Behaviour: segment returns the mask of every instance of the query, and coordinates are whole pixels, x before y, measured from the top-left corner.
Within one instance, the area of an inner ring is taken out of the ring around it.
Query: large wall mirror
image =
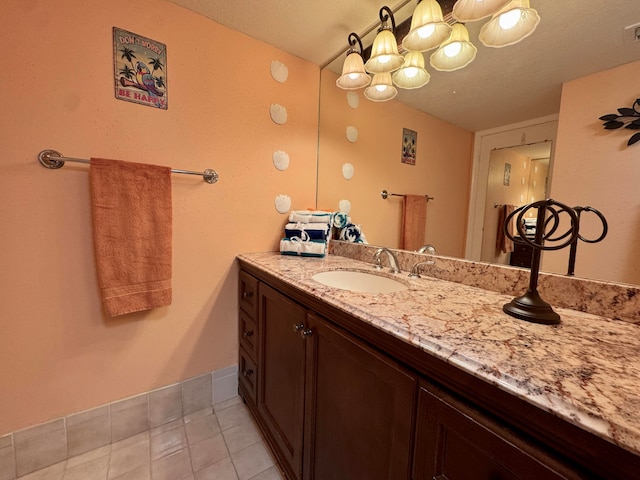
[[[640,284],[640,257],[635,246],[640,239],[640,198],[636,198],[640,146],[625,147],[628,135],[604,131],[598,117],[622,107],[629,107],[640,94],[640,87],[634,79],[640,75],[640,45],[625,27],[640,22],[640,3],[636,0],[593,0],[588,7],[580,0],[530,0],[543,19],[535,33],[519,44],[495,50],[480,46],[476,36],[483,22],[468,25],[471,38],[478,47],[477,59],[459,72],[438,72],[428,66],[429,52],[425,54],[431,81],[419,90],[401,91],[394,100],[377,104],[366,99],[361,91],[348,92],[335,86],[345,55],[338,56],[321,71],[317,207],[335,209],[348,204],[353,222],[361,225],[370,244],[399,248],[402,197],[381,198],[380,192],[429,195],[425,241],[434,245],[439,254],[481,261],[505,263],[505,259],[483,249],[483,241],[490,246],[491,240],[482,238],[496,226],[487,224],[495,213],[486,206],[502,202],[490,186],[504,171],[504,163],[511,163],[511,181],[568,204],[599,208],[609,221],[610,231],[603,243],[579,246],[575,275],[623,283]],[[400,162],[404,128],[418,133],[415,165]],[[543,255],[542,270],[565,274],[568,251]],[[521,162],[494,160],[502,166],[491,166],[492,152],[517,155]],[[396,12],[397,23],[411,15],[416,2],[410,2]],[[545,172],[545,179],[530,183],[532,163]],[[587,218],[582,222],[585,234],[598,228]],[[520,192],[512,204],[527,203],[531,196]],[[375,30],[362,42],[370,46]],[[535,147],[541,146],[548,152],[542,155]]]

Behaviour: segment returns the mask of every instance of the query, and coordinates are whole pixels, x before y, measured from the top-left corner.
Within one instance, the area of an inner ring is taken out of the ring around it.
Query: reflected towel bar
[[[90,160],[84,159],[65,157],[55,150],[43,150],[38,154],[38,159],[43,166],[50,169],[58,169],[62,167],[66,161],[78,163],[90,164]],[[187,170],[175,169],[171,169],[172,174],[173,173],[196,175],[202,176],[205,181],[210,184],[217,183],[219,176],[213,169],[207,169],[203,172],[199,172]]]
[[[382,199],[386,199],[390,196],[396,196],[403,197],[407,195],[403,194],[399,194],[391,193],[387,192],[387,190],[383,190],[381,193],[381,195]],[[434,197],[430,196],[426,194],[425,197],[427,198],[427,202],[430,200],[434,200]]]

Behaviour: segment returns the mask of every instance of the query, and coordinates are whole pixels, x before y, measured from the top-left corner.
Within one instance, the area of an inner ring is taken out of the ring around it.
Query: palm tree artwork
[[[157,54],[166,52],[165,46],[159,47],[158,43],[114,27],[114,42],[116,46],[116,77],[119,85],[116,85],[116,97],[121,99],[165,109],[167,108],[166,92],[167,86],[164,74],[166,58]],[[128,43],[131,47],[127,46],[124,42]]]

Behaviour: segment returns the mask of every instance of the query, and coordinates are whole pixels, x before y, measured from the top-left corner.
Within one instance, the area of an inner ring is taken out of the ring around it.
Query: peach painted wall
[[[286,219],[274,210],[274,198],[279,194],[291,195],[294,208],[304,208],[315,203],[317,125],[319,67],[163,1],[4,0],[0,17],[0,38],[3,44],[0,74],[0,125],[2,152],[0,163],[1,274],[0,293],[0,434],[95,406],[237,363],[237,269],[234,258],[240,252],[275,250]],[[93,255],[87,165],[68,164],[60,170],[47,170],[37,162],[37,152],[50,147],[70,157],[87,158],[97,156],[197,170],[213,168],[221,175],[218,185],[205,184],[200,177],[173,174],[173,304],[166,308],[109,319],[102,314]],[[112,26],[113,25],[167,44],[169,110],[159,110],[114,99]],[[270,61],[277,60],[289,66],[289,81],[281,85],[270,77]],[[288,122],[280,127],[269,119],[269,106],[276,102],[288,108]],[[281,173],[271,164],[274,150],[286,150],[292,159],[289,169]]]
[[[627,148],[626,143],[633,132],[627,129],[612,131],[604,130],[599,117],[605,114],[615,112],[620,107],[631,107],[635,99],[640,97],[640,90],[635,79],[640,78],[640,62],[635,62],[565,83],[563,88],[559,119],[557,142],[551,186],[551,198],[569,205],[591,206],[601,211],[607,219],[610,227],[607,237],[600,243],[591,245],[580,242],[577,253],[576,275],[586,277],[636,284],[640,283],[640,256],[637,251],[640,240],[640,198],[638,194],[640,182],[640,143]],[[566,273],[569,252],[564,250],[557,253],[544,253],[542,270]],[[580,229],[586,237],[598,236],[595,223],[585,216]]]
[[[347,102],[347,92],[334,86],[337,74],[324,70],[321,79],[318,190],[318,208],[338,210],[340,200],[350,200],[352,207],[350,214],[354,223],[361,225],[370,244],[399,248],[402,211],[402,199],[394,196],[382,201],[380,192],[384,189],[394,193],[409,194],[427,194],[436,198],[428,203],[425,242],[433,244],[441,255],[463,257],[471,172],[473,133],[416,110],[394,100],[382,103],[370,102],[358,89],[359,107],[351,108]],[[400,163],[403,127],[417,132],[417,157],[415,166]],[[341,166],[345,163],[353,164],[355,173],[351,180],[343,179]],[[349,143],[345,134],[347,126],[357,127],[359,137],[355,143]]]

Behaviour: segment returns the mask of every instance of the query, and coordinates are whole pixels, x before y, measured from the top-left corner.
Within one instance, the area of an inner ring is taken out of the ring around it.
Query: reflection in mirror
[[[511,257],[515,257],[511,251],[504,252],[498,246],[497,239],[502,237],[501,208],[505,205],[509,205],[515,208],[547,198],[546,190],[551,152],[551,142],[543,142],[519,147],[513,147],[493,150],[490,155],[486,198],[484,210],[484,224],[482,246],[481,261],[506,265],[527,266],[517,263],[511,262]],[[526,215],[533,216],[532,211]],[[517,234],[514,227],[513,235]]]
[[[427,203],[425,242],[434,245],[440,255],[461,257],[464,253],[464,240],[468,202],[473,135],[468,131],[398,102],[376,103],[361,98],[360,102],[349,104],[346,92],[335,87],[337,74],[328,70],[322,70],[321,77],[318,187],[317,205],[319,209],[337,210],[341,200],[349,200],[352,206],[350,213],[353,222],[360,225],[369,243],[394,248],[400,248],[403,207],[402,197],[390,196],[386,200],[381,197],[382,190],[400,194],[428,195],[435,198]],[[403,127],[416,132],[415,164],[402,163]],[[348,142],[344,132],[347,125],[356,125],[359,133],[356,142]],[[342,168],[345,163],[353,165],[353,175],[349,180],[342,175]]]
[[[640,1],[618,0],[614,9],[607,0],[590,1],[588,10],[578,0],[532,0],[543,19],[535,34],[515,46],[487,51],[480,46],[477,60],[461,72],[433,72],[429,85],[414,91],[401,91],[396,100],[374,106],[361,96],[360,107],[352,110],[335,84],[337,75],[331,65],[321,71],[320,118],[318,169],[318,208],[335,208],[341,198],[351,200],[353,221],[361,224],[371,244],[398,247],[402,203],[395,197],[382,201],[379,192],[383,189],[396,193],[428,194],[436,198],[428,204],[425,238],[442,255],[481,260],[488,167],[483,165],[480,155],[498,133],[513,136],[510,142],[497,147],[509,147],[553,139],[547,196],[571,206],[591,206],[601,211],[610,223],[609,235],[599,244],[581,245],[576,265],[576,276],[640,285],[640,214],[636,194],[639,175],[638,146],[626,147],[626,132],[605,132],[598,118],[621,105],[629,105],[640,96],[640,88],[629,79],[640,77],[640,43],[623,41],[630,25],[640,22]],[[417,159],[415,168],[399,162],[402,128],[418,131]],[[545,252],[541,266],[542,271],[566,274],[568,252]],[[539,119],[555,123],[552,134],[539,135],[521,129],[524,122],[534,129]],[[348,145],[343,133],[347,125],[355,125],[361,134],[358,142]],[[348,182],[341,177],[341,164],[353,163],[356,175]],[[343,55],[335,63],[342,64]]]

